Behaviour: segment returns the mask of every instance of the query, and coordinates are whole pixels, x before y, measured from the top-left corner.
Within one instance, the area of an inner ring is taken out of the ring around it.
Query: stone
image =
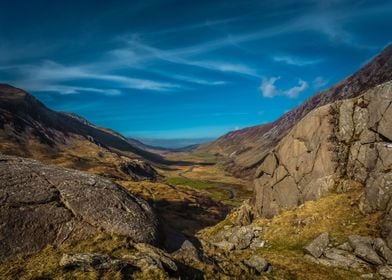
[[[346,242],[342,244],[338,246],[337,245],[337,249],[343,250],[345,251],[352,252],[353,250],[352,246],[347,242]]]
[[[378,274],[387,279],[392,279],[392,267],[390,266],[380,266],[377,271]]]
[[[20,254],[34,253],[49,245],[58,245],[65,242],[82,240],[101,233],[114,234],[126,236],[136,242],[142,242],[157,244],[160,238],[158,227],[158,220],[151,207],[143,200],[136,197],[121,187],[104,178],[83,172],[46,165],[34,160],[2,155],[0,153],[0,219],[2,224],[0,228],[0,259]]]
[[[174,271],[174,272],[178,270],[176,263],[174,262],[169,254],[160,249],[153,246],[149,244],[143,243],[138,243],[134,245],[135,249],[137,249],[139,253],[139,257],[149,258],[149,259],[153,260],[154,264],[158,266],[161,269],[169,270],[170,271]]]
[[[222,241],[214,243],[212,244],[219,248],[224,250],[225,251],[230,251],[234,250],[235,246],[233,243],[229,242],[226,240],[222,240]]]
[[[184,259],[186,260],[199,261],[200,263],[201,259],[200,253],[199,251],[189,240],[185,240],[181,246],[181,248],[173,253],[172,256],[175,258]]]
[[[83,271],[106,270],[121,270],[127,264],[119,260],[113,259],[107,255],[105,255],[94,253],[81,253],[79,254],[63,254],[61,259],[59,265],[65,269],[79,269]]]
[[[368,264],[360,259],[359,259],[354,255],[353,254],[343,250],[334,248],[332,248],[325,251],[324,254],[325,257],[321,260],[320,259],[321,263],[327,264],[331,266],[337,267],[341,267],[347,269],[353,269],[360,270],[368,268]]]
[[[251,268],[255,269],[258,273],[262,273],[267,271],[270,265],[265,259],[257,255],[254,255],[248,259],[244,260],[244,264]]]
[[[235,222],[236,225],[242,226],[246,226],[251,224],[253,220],[254,217],[253,216],[252,206],[250,205],[249,201],[244,201],[242,205],[236,210],[237,216]]]
[[[329,236],[327,232],[321,234],[304,247],[305,254],[306,253],[311,255],[316,258],[322,257],[321,256],[327,247],[329,243]]]
[[[266,245],[266,241],[264,240],[262,240],[258,238],[254,238],[251,243],[250,245],[250,249],[255,250],[256,250],[260,248],[264,248]]]
[[[348,238],[348,242],[350,246],[354,249],[359,245],[364,244],[371,246],[372,246],[374,242],[373,238],[372,238],[368,236],[350,235]]]
[[[371,246],[364,244],[360,244],[356,246],[354,250],[354,254],[358,257],[372,264],[377,265],[382,265],[383,263],[382,261],[376,252],[375,252]]]
[[[228,242],[232,243],[234,246],[236,250],[241,250],[246,248],[249,247],[249,246],[251,242],[254,237],[254,233],[251,227],[247,226],[244,226],[239,228],[235,231],[232,234],[228,239]]]
[[[389,248],[384,240],[380,238],[376,238],[373,246],[375,250],[378,254],[380,256],[388,263],[386,264],[392,264],[392,250]]]
[[[380,265],[384,263],[382,261],[376,252],[373,248],[374,239],[370,237],[366,236],[352,235],[348,237],[348,241],[350,245],[354,250],[354,254],[358,257],[370,263],[376,265]]]

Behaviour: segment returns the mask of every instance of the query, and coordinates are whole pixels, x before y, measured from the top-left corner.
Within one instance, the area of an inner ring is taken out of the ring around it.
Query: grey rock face
[[[369,89],[359,96],[352,99],[338,101],[313,110],[294,126],[291,130],[261,162],[255,181],[255,208],[258,214],[265,217],[272,217],[283,209],[296,207],[305,201],[318,199],[324,194],[340,182],[341,192],[345,190],[344,182],[354,182],[364,186],[365,194],[361,209],[366,212],[377,211],[382,211],[386,213],[382,226],[382,234],[390,248],[392,245],[392,192],[392,84],[392,80]]]
[[[134,196],[119,186],[103,178],[85,173],[46,165],[34,160],[0,155],[0,219],[2,223],[0,227],[0,259],[20,253],[34,253],[49,244],[60,244],[69,240],[80,240],[101,232],[128,236],[136,242],[157,243],[159,238],[158,229],[158,221],[152,210],[146,202]]]
[[[323,233],[309,243],[304,248],[305,253],[309,254],[316,258],[319,258],[323,253],[327,247],[329,243],[329,237],[328,233]]]

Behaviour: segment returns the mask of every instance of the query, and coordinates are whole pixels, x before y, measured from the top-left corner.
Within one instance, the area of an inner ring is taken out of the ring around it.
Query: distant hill
[[[149,146],[151,147],[155,147],[161,149],[167,149],[176,150],[191,147],[197,147],[197,145],[204,144],[212,141],[216,139],[212,138],[177,138],[169,139],[149,138],[138,138],[138,140],[144,144]]]
[[[147,177],[152,178],[156,176],[155,171],[146,163],[155,164],[164,164],[168,162],[161,156],[142,149],[120,134],[109,129],[98,127],[81,117],[74,114],[52,111],[30,94],[20,89],[4,84],[0,84],[0,151],[7,154],[33,158],[63,166],[85,170],[89,170],[99,174],[118,176],[127,175],[135,179]]]

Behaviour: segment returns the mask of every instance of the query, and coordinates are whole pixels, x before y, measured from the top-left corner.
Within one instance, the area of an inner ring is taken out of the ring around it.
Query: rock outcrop
[[[323,243],[323,250],[316,250],[317,254],[314,254],[314,251],[308,250],[310,247],[314,248],[314,244],[320,244],[320,236],[329,234],[324,233],[308,244],[304,249],[307,258],[313,262],[327,266],[337,267],[359,271],[363,271],[376,270],[378,274],[388,279],[392,278],[391,254],[391,250],[387,246],[384,240],[380,238],[374,238],[367,236],[363,236],[355,235],[349,236],[347,242],[333,248],[326,239]]]
[[[135,242],[141,242],[155,244],[159,242],[158,221],[150,206],[144,201],[134,196],[124,189],[108,180],[103,178],[82,172],[46,165],[34,160],[0,155],[0,259],[22,253],[30,253],[35,252],[50,244],[56,245],[73,240],[80,240],[97,234],[101,232],[112,234],[127,236]]]
[[[247,226],[231,226],[226,229],[221,230],[210,238],[209,242],[215,246],[225,251],[238,250],[243,250],[249,248],[253,249],[261,248],[265,246],[265,241],[259,238],[262,232],[262,228],[251,224]]]
[[[260,216],[271,217],[275,215],[282,209],[297,207],[305,201],[317,199],[329,190],[335,188],[339,191],[343,191],[352,184],[359,184],[363,185],[365,192],[361,205],[362,212],[385,211],[386,215],[383,224],[383,234],[390,247],[392,243],[392,206],[391,202],[392,188],[392,128],[391,124],[392,112],[392,82],[388,82],[368,90],[358,97],[333,103],[314,110],[298,123],[282,141],[266,156],[258,169],[255,184],[255,206]]]

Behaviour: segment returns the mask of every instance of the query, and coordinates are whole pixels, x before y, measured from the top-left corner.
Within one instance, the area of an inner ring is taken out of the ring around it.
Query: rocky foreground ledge
[[[154,244],[159,243],[158,220],[149,205],[144,201],[134,196],[119,186],[106,179],[83,172],[46,165],[34,160],[8,156],[0,154],[0,260],[21,253],[33,253],[42,249],[47,245],[58,245],[65,242],[81,240],[102,233],[114,234],[125,236],[134,242],[140,242]]]

